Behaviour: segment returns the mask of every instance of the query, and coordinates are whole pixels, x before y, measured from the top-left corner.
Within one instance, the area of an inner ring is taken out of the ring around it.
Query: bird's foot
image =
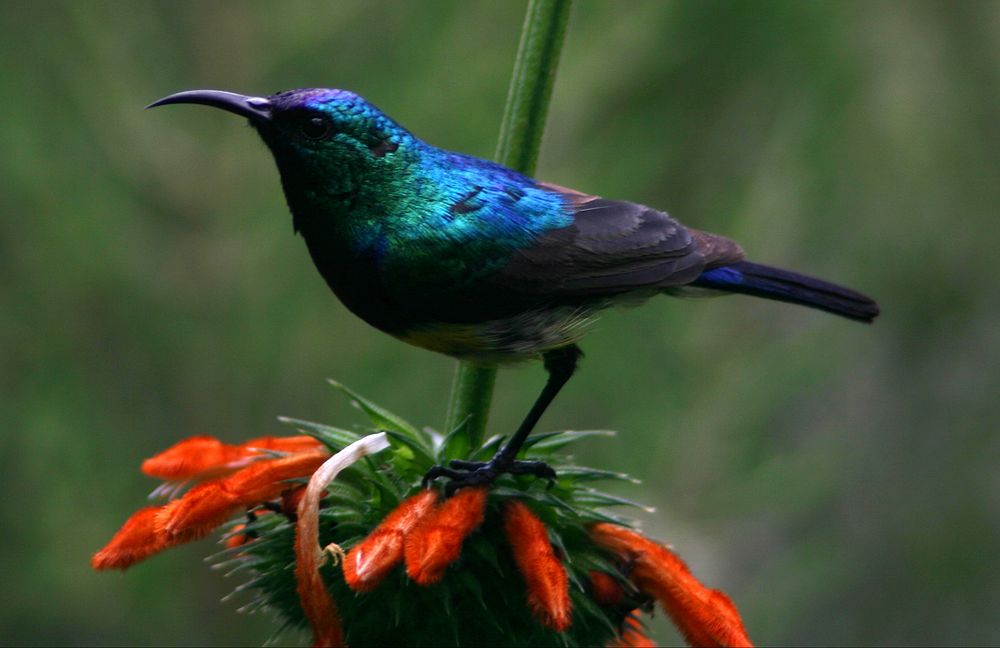
[[[450,480],[445,487],[445,496],[450,496],[459,488],[492,484],[501,474],[531,475],[548,480],[550,488],[556,477],[555,471],[547,464],[541,461],[522,461],[506,459],[501,457],[495,457],[487,462],[453,460],[449,462],[449,467],[439,466],[432,467],[423,478],[424,486],[441,476]]]

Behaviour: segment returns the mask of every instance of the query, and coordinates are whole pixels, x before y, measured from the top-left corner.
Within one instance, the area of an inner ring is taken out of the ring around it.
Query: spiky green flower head
[[[347,646],[398,646],[602,646],[619,636],[626,614],[647,602],[629,583],[617,559],[592,541],[588,528],[599,521],[631,526],[632,519],[621,514],[637,506],[634,502],[594,488],[603,480],[635,483],[627,475],[580,466],[566,453],[577,441],[605,439],[610,432],[593,430],[539,433],[528,440],[523,458],[545,461],[556,468],[558,477],[552,485],[525,475],[502,475],[490,492],[483,523],[463,541],[460,559],[451,563],[438,583],[424,586],[410,579],[402,564],[398,564],[374,590],[358,592],[349,588],[340,565],[329,560],[320,571],[342,617]],[[347,552],[361,542],[404,500],[422,491],[421,478],[430,467],[460,456],[480,461],[493,455],[504,439],[495,436],[468,453],[463,425],[444,435],[414,424],[335,381],[329,381],[368,419],[356,431],[291,418],[283,421],[327,445],[335,453],[369,433],[385,432],[391,448],[348,466],[327,489],[319,510],[320,546],[334,545]],[[250,513],[240,533],[253,540],[222,552],[216,558],[220,567],[246,579],[237,589],[247,611],[264,610],[277,613],[283,628],[305,628],[307,623],[295,585],[295,523],[281,515],[258,515]],[[565,633],[548,628],[531,613],[525,579],[519,571],[502,523],[505,502],[525,502],[542,521],[567,573],[573,623]],[[609,606],[593,599],[591,571],[610,574],[627,594],[619,604]]]

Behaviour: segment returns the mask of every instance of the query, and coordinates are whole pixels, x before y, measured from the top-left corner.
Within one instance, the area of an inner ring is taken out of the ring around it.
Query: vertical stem
[[[549,103],[572,0],[529,0],[506,103],[495,158],[498,162],[529,176],[534,173]],[[481,445],[485,434],[496,376],[496,365],[461,361],[453,385],[445,429],[446,435],[462,425],[464,433],[453,437],[446,454],[451,457],[462,457]]]
[[[469,361],[460,361],[457,366],[448,410],[446,432],[450,432],[461,426],[464,433],[450,437],[446,453],[449,458],[458,458],[467,457],[471,451],[481,445],[485,434],[497,371],[495,365],[484,365]]]
[[[496,161],[529,176],[534,173],[562,45],[564,38],[572,0],[530,0],[516,57],[495,156]]]

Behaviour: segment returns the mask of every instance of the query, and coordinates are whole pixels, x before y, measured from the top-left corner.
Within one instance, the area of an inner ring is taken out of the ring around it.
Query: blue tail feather
[[[709,289],[750,295],[812,307],[855,320],[870,323],[879,315],[879,308],[876,302],[865,295],[837,285],[786,270],[744,261],[708,270],[690,285]]]

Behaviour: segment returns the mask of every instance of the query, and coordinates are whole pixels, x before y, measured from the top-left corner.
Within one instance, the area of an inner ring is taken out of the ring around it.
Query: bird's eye
[[[317,140],[321,139],[329,135],[332,130],[332,124],[330,120],[321,116],[311,116],[303,119],[300,126],[302,134],[308,139]]]

